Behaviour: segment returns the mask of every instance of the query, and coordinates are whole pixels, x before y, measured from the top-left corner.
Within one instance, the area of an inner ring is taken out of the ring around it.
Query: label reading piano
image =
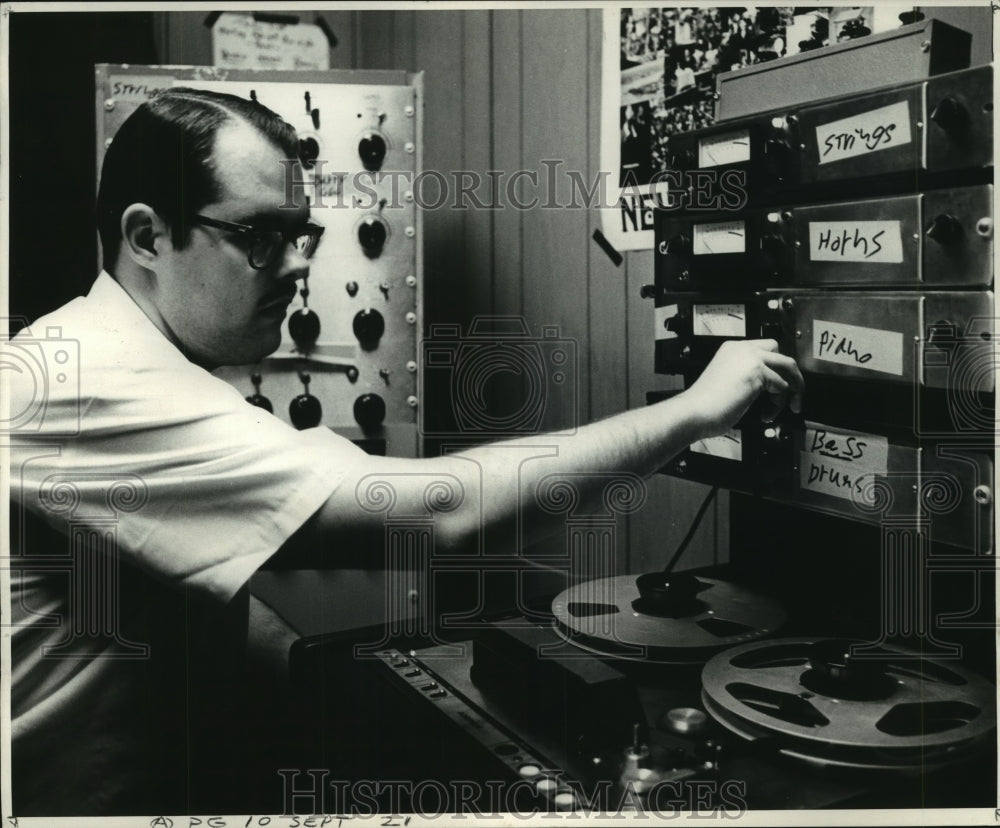
[[[800,488],[848,500],[854,500],[861,496],[865,485],[870,483],[873,476],[886,476],[888,466],[888,440],[884,436],[838,430],[817,424],[808,423],[804,437],[804,447],[800,454]]]
[[[813,323],[813,359],[834,363],[866,371],[873,371],[901,376],[903,372],[903,333],[817,319]]]
[[[820,165],[911,143],[909,104],[904,101],[815,127]]]
[[[694,336],[731,337],[741,338],[746,337],[746,310],[743,304],[695,304],[693,308],[692,332]]]
[[[809,223],[809,261],[840,262],[902,263],[903,257],[901,221],[821,221]]]
[[[744,253],[746,249],[745,221],[734,221],[698,224],[693,225],[693,244],[692,249],[694,255],[705,255],[735,253]]]

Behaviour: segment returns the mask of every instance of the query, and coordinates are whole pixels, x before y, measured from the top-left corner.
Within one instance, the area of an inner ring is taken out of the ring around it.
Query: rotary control
[[[925,232],[928,237],[943,245],[958,243],[964,235],[962,225],[956,216],[949,214],[937,214]]]
[[[309,394],[309,385],[311,378],[307,372],[300,372],[299,377],[304,387],[304,392],[293,399],[289,406],[289,415],[293,425],[300,430],[314,427],[319,425],[322,419],[322,409],[319,399]]]
[[[364,349],[369,350],[376,347],[385,330],[385,324],[384,317],[377,310],[365,309],[355,315],[352,325],[354,334]]]
[[[318,142],[315,137],[308,136],[299,140],[299,158],[303,166],[308,169],[312,169],[320,153],[320,147]]]
[[[381,168],[387,152],[387,146],[383,137],[375,132],[367,132],[361,139],[358,146],[358,153],[365,169],[372,172],[377,171]]]
[[[939,101],[930,115],[932,121],[948,133],[953,135],[968,128],[969,122],[969,112],[959,101],[952,97],[948,96]]]
[[[304,302],[304,307],[294,312],[290,317],[288,323],[290,333],[294,342],[300,349],[307,350],[312,348],[319,336],[321,328],[319,316],[308,307],[308,298],[310,292],[307,285],[301,289],[300,293]]]
[[[388,236],[388,229],[384,221],[376,216],[368,216],[359,224],[357,233],[359,242],[366,256],[370,258],[376,258],[381,254]]]
[[[262,380],[260,372],[255,372],[250,376],[255,390],[254,394],[245,398],[250,404],[263,409],[270,413],[274,413],[272,404],[268,398],[260,393],[260,387]]]
[[[380,395],[368,393],[360,396],[355,400],[353,411],[355,419],[362,428],[369,429],[381,425],[385,418],[386,412],[386,404]]]
[[[679,256],[690,255],[692,251],[692,238],[683,234],[673,237],[666,241],[663,252]]]

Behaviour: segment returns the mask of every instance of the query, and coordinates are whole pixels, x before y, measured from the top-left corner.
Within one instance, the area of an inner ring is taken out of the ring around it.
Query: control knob
[[[380,395],[370,393],[359,396],[355,401],[353,408],[354,417],[361,427],[367,429],[379,426],[384,420],[386,413],[386,404]]]
[[[263,409],[273,414],[273,407],[271,401],[265,396],[260,393],[260,387],[262,380],[260,372],[255,372],[250,376],[255,389],[254,394],[245,398],[248,403],[255,406]]]
[[[946,132],[953,134],[965,130],[969,123],[969,114],[967,109],[955,98],[948,96],[939,101],[929,118]]]
[[[377,171],[381,168],[387,151],[386,142],[382,136],[374,132],[364,134],[358,145],[358,152],[365,169],[372,172]]]
[[[352,325],[354,333],[362,347],[368,350],[376,347],[385,330],[385,321],[381,313],[373,309],[364,309],[355,315]]]
[[[319,400],[310,394],[308,389],[311,378],[307,372],[302,372],[298,375],[304,386],[304,392],[293,399],[289,406],[289,415],[293,425],[300,430],[314,427],[319,425],[322,419],[322,408]]]
[[[934,217],[925,233],[930,238],[943,245],[954,244],[961,240],[964,234],[961,222],[956,216],[949,214],[939,214]]]
[[[370,258],[377,258],[381,253],[388,237],[388,230],[384,221],[376,216],[368,216],[359,225],[357,233],[359,242],[366,256]]]

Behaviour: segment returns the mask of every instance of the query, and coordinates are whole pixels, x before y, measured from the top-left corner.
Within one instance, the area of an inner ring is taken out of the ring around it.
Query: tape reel
[[[866,658],[854,658],[849,654],[853,642],[827,639],[797,638],[745,644],[714,656],[702,672],[702,698],[706,710],[724,726],[748,740],[769,739],[781,753],[818,765],[871,770],[921,773],[958,762],[992,744],[996,721],[995,689],[988,681],[952,663],[923,658],[921,654],[890,646],[866,649]]]
[[[552,604],[556,630],[567,641],[590,652],[619,659],[670,664],[702,664],[714,654],[727,648],[773,634],[785,620],[785,612],[777,602],[725,581],[689,576],[672,576],[675,585],[684,584],[679,597],[665,593],[665,602],[640,586],[644,578],[668,577],[658,573],[648,576],[617,576],[577,584],[557,595]]]

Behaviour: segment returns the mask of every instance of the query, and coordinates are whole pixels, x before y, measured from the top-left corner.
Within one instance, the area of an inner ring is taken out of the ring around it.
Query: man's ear
[[[122,236],[122,250],[139,266],[148,269],[155,269],[157,261],[165,251],[164,242],[169,244],[171,239],[168,227],[152,207],[142,203],[136,203],[129,206],[123,211],[120,224]]]

